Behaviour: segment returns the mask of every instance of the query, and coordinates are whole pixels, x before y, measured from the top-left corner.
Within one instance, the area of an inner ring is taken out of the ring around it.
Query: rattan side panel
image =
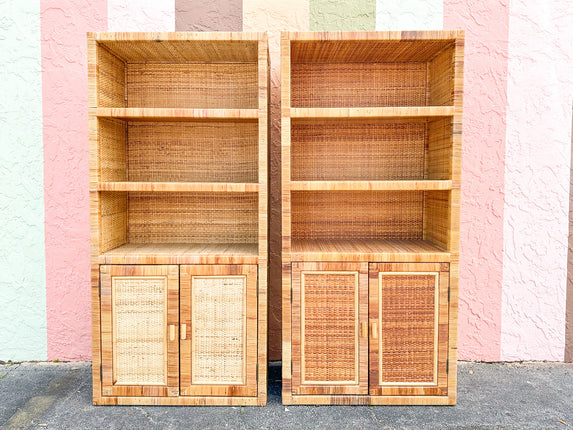
[[[433,120],[428,123],[428,143],[426,153],[425,167],[426,175],[426,179],[439,180],[447,180],[452,178],[452,156],[453,150],[452,127],[452,121],[448,117],[443,119]]]
[[[191,314],[192,341],[193,343],[191,361],[192,384],[244,384],[246,317],[246,276],[230,277],[192,277],[191,298],[192,307]]]
[[[402,192],[398,191],[386,192],[363,191],[351,192],[340,191],[320,192],[291,192],[292,204],[292,240],[327,239],[422,239],[423,203],[423,192],[414,191]]]
[[[447,250],[450,236],[450,191],[433,191],[425,193],[424,210],[424,239],[428,240],[441,247]]]
[[[352,120],[319,121],[292,121],[291,132],[291,156],[292,180],[304,181],[321,180],[412,180],[424,178],[424,150],[426,142],[426,124],[422,122],[399,122]]]
[[[435,372],[434,365],[436,358],[435,348],[436,344],[437,274],[404,274],[380,273],[380,337],[381,341],[380,366],[380,384],[389,383],[434,383]]]
[[[127,242],[127,193],[101,192],[99,201],[100,215],[100,252],[106,252]]]
[[[117,57],[109,52],[107,49],[98,44],[97,48],[97,103],[98,107],[126,107],[125,70],[125,63]]]
[[[166,318],[167,314],[167,281],[166,277],[160,278],[114,277],[112,281],[113,331],[114,359],[114,379],[116,385],[165,385],[167,380],[165,334],[167,330]]]
[[[254,183],[258,182],[258,128],[256,122],[210,122],[129,122],[128,137],[129,181],[145,182],[235,182]]]
[[[292,63],[291,68],[291,107],[311,107],[315,108],[397,106],[426,106],[427,70],[426,63],[342,63],[338,64],[324,63]]]
[[[129,226],[128,239],[129,243],[256,243],[258,231],[258,201],[256,193],[142,193],[129,193],[129,203],[128,222]]]
[[[219,108],[254,109],[258,108],[258,80],[256,63],[222,63],[218,64],[200,63],[127,63],[127,107],[166,108],[192,108],[215,109]]]
[[[98,145],[99,169],[100,181],[123,181],[127,180],[127,146],[126,142],[127,128],[126,122],[113,119],[106,119],[100,118],[98,121],[97,133]]]
[[[449,48],[445,49],[432,60],[429,63],[429,72],[428,76],[429,90],[429,104],[437,106],[454,105],[454,48],[453,44]]]

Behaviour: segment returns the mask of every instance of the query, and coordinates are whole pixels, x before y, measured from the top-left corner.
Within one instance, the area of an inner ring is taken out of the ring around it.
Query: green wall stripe
[[[0,219],[2,223],[0,227],[0,360],[45,360],[47,356],[45,258],[44,231],[44,210],[41,69],[40,6],[39,0],[6,0],[1,2],[3,17],[0,22],[0,113]]]
[[[354,0],[350,1],[336,0],[310,0],[310,31],[371,31],[376,29],[376,0]]]

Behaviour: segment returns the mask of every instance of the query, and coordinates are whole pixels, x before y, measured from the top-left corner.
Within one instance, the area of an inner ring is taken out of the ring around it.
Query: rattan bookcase
[[[267,333],[267,212],[268,48],[266,33],[177,33],[88,33],[92,309],[93,323],[93,402],[100,405],[266,405]]]
[[[464,35],[462,31],[425,32],[283,33],[281,44],[282,157],[283,377],[282,396],[284,404],[455,404],[459,246],[459,223]]]

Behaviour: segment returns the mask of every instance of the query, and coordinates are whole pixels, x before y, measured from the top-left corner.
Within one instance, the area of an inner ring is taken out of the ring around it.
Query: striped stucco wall
[[[0,85],[3,98],[0,102],[0,140],[0,219],[5,227],[0,233],[0,360],[46,359],[90,360],[89,241],[86,44],[86,31],[269,31],[271,58],[271,105],[270,330],[270,358],[280,360],[280,154],[279,31],[466,29],[463,177],[462,187],[459,357],[470,360],[564,360],[565,343],[573,351],[573,328],[566,331],[566,315],[573,319],[573,310],[566,311],[569,182],[571,178],[571,128],[573,89],[573,36],[571,28],[573,0],[551,0],[540,3],[517,0],[409,0],[394,2],[379,0],[293,0],[285,3],[269,0],[39,0],[26,2],[0,0],[4,18],[0,22]]]

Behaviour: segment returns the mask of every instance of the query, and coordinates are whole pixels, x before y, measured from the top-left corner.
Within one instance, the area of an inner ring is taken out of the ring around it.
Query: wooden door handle
[[[378,333],[377,324],[376,322],[372,322],[371,327],[371,335],[372,339],[378,339]]]
[[[180,329],[181,335],[181,340],[186,340],[186,335],[187,325],[185,324],[181,324],[181,331]]]
[[[361,325],[361,337],[363,337],[363,338],[368,336],[368,323],[366,322],[362,322]]]
[[[175,339],[175,334],[176,326],[174,325],[170,325],[169,328],[169,335],[170,341],[174,341]]]

